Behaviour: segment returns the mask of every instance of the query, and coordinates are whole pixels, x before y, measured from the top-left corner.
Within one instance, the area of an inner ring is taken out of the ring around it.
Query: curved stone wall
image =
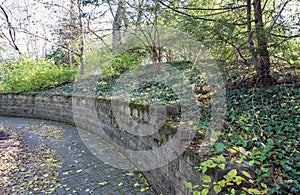
[[[109,100],[101,99],[96,99],[95,97],[77,96],[48,95],[40,94],[28,95],[20,94],[0,94],[0,115],[6,116],[23,117],[35,118],[59,121],[60,122],[71,124],[97,134],[97,130],[99,127],[99,117],[101,118],[101,122],[105,127],[105,131],[113,141],[124,147],[132,150],[139,149],[149,149],[159,147],[159,145],[168,141],[176,131],[170,127],[166,126],[157,133],[146,138],[135,136],[126,132],[119,128],[111,110],[111,104]],[[155,169],[150,171],[144,171],[143,173],[150,184],[158,194],[189,194],[184,185],[184,181],[193,181],[195,184],[200,182],[198,173],[192,169],[197,160],[192,152],[187,151],[172,162],[167,165]],[[149,121],[149,107],[140,105],[129,104],[129,109],[123,111],[131,114],[131,116],[139,120]],[[167,115],[179,113],[179,107],[167,108]]]

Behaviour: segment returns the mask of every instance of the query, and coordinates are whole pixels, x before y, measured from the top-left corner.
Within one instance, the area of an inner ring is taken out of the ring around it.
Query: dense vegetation
[[[203,168],[208,169],[223,169],[230,164],[243,161],[250,164],[251,170],[245,169],[241,175],[233,170],[227,174],[228,178],[213,182],[206,173],[202,178],[205,183],[201,186],[186,181],[185,185],[197,195],[201,190],[202,194],[211,191],[217,193],[221,192],[248,194],[276,194],[296,193],[300,191],[299,175],[300,161],[299,143],[300,139],[299,122],[300,81],[294,83],[277,85],[261,88],[241,88],[233,89],[229,86],[226,94],[227,102],[227,111],[224,121],[222,132],[219,139],[215,144],[215,148],[210,151],[198,169],[203,172]],[[117,82],[120,77],[120,72],[123,73],[130,68],[116,65],[115,75],[110,73],[100,76],[90,76],[72,83],[65,84],[54,88],[50,87],[69,81],[74,78],[75,72],[63,67],[56,66],[51,60],[31,60],[27,58],[22,58],[12,63],[5,63],[1,70],[6,72],[7,77],[2,77],[2,92],[23,92],[51,94],[78,94],[95,95],[107,98],[111,96]],[[184,73],[192,85],[197,86],[195,93],[200,111],[199,120],[195,127],[201,135],[191,147],[196,153],[200,149],[197,145],[205,135],[203,134],[210,120],[211,103],[210,96],[210,90],[200,70],[188,62],[168,63],[168,64]],[[150,81],[145,83],[140,83],[133,88],[130,97],[131,101],[146,104],[162,102],[176,105],[178,98],[171,88],[158,81]],[[118,57],[120,63],[123,58]],[[128,62],[126,53],[126,62]]]
[[[51,52],[40,57],[35,56],[35,60],[23,56],[15,36],[16,31],[9,16],[10,8],[0,4],[0,11],[4,24],[0,31],[0,39],[4,39],[20,57],[16,59],[8,60],[3,57],[0,66],[0,92],[17,92],[55,94],[83,94],[111,98],[113,90],[119,90],[116,85],[120,76],[128,70],[140,66],[164,62],[182,72],[192,85],[197,103],[199,110],[199,120],[194,128],[202,135],[190,146],[198,154],[199,147],[210,119],[212,101],[210,87],[199,69],[194,67],[189,61],[190,54],[185,47],[172,52],[161,43],[159,29],[171,27],[184,33],[204,47],[215,61],[221,72],[226,86],[226,113],[221,134],[213,149],[206,155],[204,160],[196,167],[202,174],[203,185],[195,184],[185,181],[185,185],[196,195],[209,193],[246,194],[300,194],[300,137],[299,114],[300,87],[299,22],[300,15],[293,5],[299,6],[299,0],[243,0],[207,1],[191,0],[183,1],[163,0],[113,1],[85,0],[79,1],[71,0],[69,5],[61,15],[55,32],[58,39],[53,45]],[[130,90],[129,100],[145,104],[158,103],[181,104],[171,87],[157,80],[135,84]],[[212,169],[223,169],[233,163],[246,163],[249,169],[241,170],[231,169],[220,180],[214,181],[208,173]],[[111,11],[111,37],[103,32],[101,19]],[[58,0],[53,5],[46,2],[42,4],[49,10],[57,5],[63,7]],[[126,31],[132,30],[132,36],[122,37]],[[108,10],[99,13],[98,7]],[[36,40],[47,35],[36,35]],[[59,15],[55,9],[52,15]],[[29,17],[24,19],[30,24]],[[6,48],[0,45],[0,51]],[[29,33],[29,28],[23,31]],[[86,6],[88,11],[84,12]]]
[[[246,162],[251,168],[241,166],[240,170],[234,169],[229,171],[225,177],[217,181],[213,181],[207,174],[202,178],[204,185],[200,186],[202,194],[210,191],[214,193],[222,192],[229,194],[298,194],[300,189],[299,176],[299,170],[300,166],[299,161],[300,156],[299,145],[300,133],[299,128],[299,96],[299,83],[292,86],[277,86],[261,89],[244,89],[228,91],[227,96],[228,107],[224,125],[220,138],[215,144],[215,147],[203,162],[197,168],[202,172],[207,169],[224,169],[232,163],[242,163]],[[193,188],[194,193],[197,195],[198,187],[189,183],[185,183],[189,188]]]
[[[206,157],[206,161],[199,165],[198,169],[203,172],[203,167],[207,166],[206,169],[218,169],[219,163],[225,164],[220,169],[224,169],[232,163],[239,163],[246,162],[250,165],[250,169],[243,170],[243,174],[235,173],[236,169],[228,173],[233,175],[219,181],[211,181],[210,176],[204,174],[203,180],[204,182],[203,186],[194,185],[186,181],[186,185],[193,190],[196,195],[199,189],[204,195],[206,191],[219,192],[226,192],[232,194],[276,194],[298,193],[300,189],[299,177],[300,159],[299,143],[300,139],[299,122],[299,117],[300,81],[292,84],[286,84],[278,85],[262,88],[251,88],[229,89],[226,94],[227,102],[227,112],[225,117],[222,131],[219,139],[215,144],[215,148],[210,151]],[[96,95],[109,98],[114,90],[115,84],[120,75],[110,76],[105,77],[101,76],[94,76],[54,88],[33,93],[60,94],[83,94]],[[194,68],[192,70],[192,65],[186,62],[168,64],[184,72],[191,84],[196,84],[198,87],[195,92],[200,110],[198,123],[196,128],[202,136],[210,120],[210,93],[204,78],[199,70]],[[138,84],[132,91],[130,99],[139,103],[148,104],[162,102],[169,104],[176,104],[177,97],[171,89],[158,81]],[[190,148],[196,152],[200,149],[196,144],[201,142],[200,136]],[[225,162],[213,162],[217,157]]]
[[[76,71],[75,70],[70,70],[65,67],[56,65],[52,60],[41,59],[33,60],[28,57],[20,57],[19,59],[15,59],[11,60],[1,63],[0,70],[0,92],[16,92],[33,91],[38,90],[44,88],[48,88],[56,86],[60,84],[74,80]]]

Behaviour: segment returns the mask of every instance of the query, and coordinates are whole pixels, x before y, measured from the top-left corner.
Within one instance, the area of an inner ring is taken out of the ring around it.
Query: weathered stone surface
[[[0,115],[5,116],[15,116],[53,120],[70,124],[86,130],[92,133],[99,134],[99,129],[103,128],[107,136],[115,143],[124,148],[132,150],[151,150],[159,147],[170,140],[176,131],[169,126],[165,125],[157,132],[152,135],[146,136],[140,136],[131,134],[119,127],[116,117],[117,115],[112,112],[111,100],[99,99],[94,97],[76,96],[49,96],[40,94],[36,95],[6,94],[0,94]],[[200,183],[199,173],[193,169],[195,164],[198,164],[200,159],[195,156],[191,151],[180,154],[177,159],[164,166],[148,171],[143,172],[151,185],[158,194],[188,194],[187,190],[184,186],[184,181],[191,181],[194,183]],[[133,124],[130,120],[135,120],[146,123],[152,120],[161,120],[160,115],[151,119],[151,112],[155,112],[148,106],[130,104],[128,106],[120,104],[119,112],[127,117],[120,118],[129,126]],[[180,108],[176,106],[166,108],[166,113],[170,116],[180,112]]]

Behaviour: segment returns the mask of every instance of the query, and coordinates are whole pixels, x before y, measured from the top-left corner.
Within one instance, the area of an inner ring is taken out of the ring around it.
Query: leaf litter
[[[30,131],[38,135],[43,139],[52,139],[54,141],[58,140],[62,140],[62,128],[57,126],[51,125],[46,125],[42,123],[41,124],[29,126],[30,127],[23,127],[25,131]]]
[[[57,183],[58,169],[62,167],[57,157],[54,155],[55,151],[47,145],[42,143],[37,147],[32,148],[28,147],[21,132],[6,126],[0,125],[0,194],[24,194],[41,193],[48,194],[52,192],[61,185]]]

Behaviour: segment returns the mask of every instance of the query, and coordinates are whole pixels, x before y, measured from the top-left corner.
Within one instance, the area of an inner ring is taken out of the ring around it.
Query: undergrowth
[[[0,92],[4,93],[13,92],[24,92],[40,90],[40,89],[54,87],[60,84],[68,82],[74,80],[75,75],[76,73],[75,69],[71,70],[70,71],[67,67],[55,65],[54,61],[44,59],[40,59],[34,60],[24,56],[22,56],[18,59],[13,59],[9,61],[1,63],[0,68]]]
[[[299,105],[300,95],[299,91],[300,87],[299,82],[294,84],[284,85],[279,85],[262,88],[239,89],[227,91],[226,95],[227,101],[227,111],[224,121],[222,132],[218,140],[206,159],[200,164],[196,168],[203,174],[202,178],[203,184],[193,184],[188,181],[185,182],[186,186],[192,190],[195,194],[205,194],[211,192],[215,193],[236,194],[296,194],[300,192],[300,183],[299,179],[300,175],[300,132],[299,117],[300,109]],[[194,87],[193,88],[199,109],[199,122],[198,127],[199,131],[207,126],[210,120],[210,112],[212,100],[210,96],[210,87],[206,82],[200,71],[196,68],[192,69],[191,65],[187,63],[175,63],[171,65],[184,73]],[[89,94],[109,98],[119,77],[115,76],[108,79],[103,77],[93,76],[88,79],[80,80],[74,83],[61,86],[53,89],[36,92],[34,93],[57,94]],[[152,103],[163,102],[169,104],[177,104],[178,98],[171,88],[163,83],[155,81],[150,81],[143,83],[139,83],[131,92],[132,101],[149,104]],[[220,180],[216,181],[206,175],[204,169],[225,169],[225,166],[235,162],[242,163],[246,163],[251,170],[242,170],[238,171],[234,169],[228,171]],[[192,149],[197,153],[197,139]]]

